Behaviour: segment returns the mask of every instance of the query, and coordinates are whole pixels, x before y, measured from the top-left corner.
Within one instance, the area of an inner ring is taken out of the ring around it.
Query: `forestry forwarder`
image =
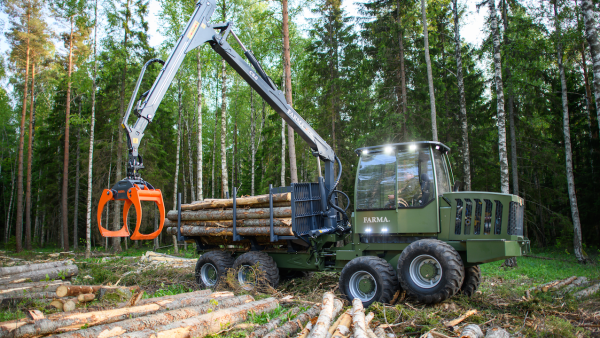
[[[288,187],[270,188],[269,194],[291,192],[293,236],[277,236],[273,230],[273,203],[270,197],[270,235],[265,238],[238,235],[236,225],[236,189],[233,190],[233,235],[226,246],[210,245],[199,236],[190,237],[181,235],[181,200],[178,204],[177,240],[196,240],[198,253],[202,253],[196,267],[196,279],[202,287],[214,287],[230,268],[235,268],[238,282],[248,288],[255,284],[257,266],[272,286],[278,286],[280,272],[305,271],[341,271],[340,289],[349,299],[360,298],[366,307],[374,301],[390,302],[398,290],[403,289],[411,296],[424,303],[440,302],[460,292],[469,296],[477,290],[481,277],[479,264],[519,256],[527,252],[529,241],[523,236],[524,200],[516,195],[482,192],[458,192],[458,183],[454,181],[447,153],[451,149],[438,142],[403,143],[356,149],[360,158],[356,177],[354,209],[351,223],[343,209],[338,206],[338,194],[348,197],[336,189],[342,170],[341,163],[329,145],[286,102],[285,98],[233,31],[231,22],[210,24],[209,20],[215,9],[215,0],[203,0],[198,3],[191,19],[166,62],[156,59],[148,61],[143,67],[122,124],[127,133],[129,152],[127,177],[103,192],[98,211],[98,224],[103,237],[128,237],[127,212],[132,203],[136,207],[137,223],[131,239],[154,239],[164,226],[164,207],[161,192],[140,178],[139,171],[144,166],[138,148],[146,127],[154,119],[156,111],[184,58],[185,54],[206,42],[308,143],[314,155],[324,162],[325,174],[315,183],[296,183]],[[124,200],[124,227],[118,231],[108,231],[101,226],[101,210],[109,200]],[[159,230],[149,235],[140,234],[141,200],[152,201],[158,205],[161,217]],[[154,61],[164,65],[150,90],[142,95],[134,109],[133,105],[145,70]],[[252,66],[246,63],[226,41],[229,34],[234,37]],[[126,124],[132,109],[138,119],[133,126]],[[338,176],[334,176],[334,162],[338,163]]]

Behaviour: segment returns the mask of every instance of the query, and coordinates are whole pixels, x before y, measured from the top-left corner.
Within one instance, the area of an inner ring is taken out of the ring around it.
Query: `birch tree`
[[[436,117],[436,108],[434,87],[430,56],[429,51],[429,42],[428,33],[427,18],[427,14],[425,6],[425,0],[421,0],[422,23],[423,27],[424,43],[425,59],[426,63],[428,84],[429,92],[431,115],[432,135],[432,140],[438,142],[438,135]]]
[[[291,72],[290,42],[289,29],[288,0],[282,0],[283,51],[284,76],[285,80],[285,95],[287,103],[291,106],[293,106],[292,95]],[[298,183],[297,169],[295,145],[295,141],[294,137],[295,133],[292,127],[289,125],[287,126],[288,148],[290,167],[291,183]]]
[[[600,42],[598,38],[597,23],[595,18],[594,7],[592,0],[581,0],[581,6],[584,18],[585,31],[585,35],[588,42],[593,63],[593,84],[597,118],[598,125],[600,129]]]
[[[462,150],[463,160],[464,182],[464,190],[471,191],[471,180],[470,157],[469,143],[468,126],[466,107],[466,102],[464,85],[460,33],[459,20],[458,5],[457,0],[452,0],[453,7],[454,21],[455,45],[455,55],[457,66],[456,76],[457,78],[457,84],[459,93],[460,115],[460,120],[462,136]]]
[[[568,99],[568,91],[567,84],[563,62],[563,51],[560,21],[558,15],[557,0],[553,0],[554,14],[554,19],[556,39],[557,59],[560,77],[561,87],[561,94],[563,118],[563,128],[565,151],[565,161],[568,190],[574,233],[574,252],[578,262],[583,263],[587,260],[583,255],[582,246],[581,224],[579,215],[573,170],[573,162],[571,145],[570,126]]]
[[[202,61],[200,49],[197,54],[197,123],[198,127],[197,131],[198,135],[197,143],[197,175],[196,180],[197,196],[199,201],[203,201],[203,167],[203,153],[202,130],[203,127],[202,114]]]
[[[173,210],[177,210],[177,203],[178,183],[180,164],[181,138],[181,131],[182,97],[182,92],[181,81],[182,80],[178,79],[178,90],[177,95],[178,109],[177,132],[177,140],[175,164],[174,184],[173,205]],[[173,235],[174,252],[178,254],[178,245],[177,236]]]
[[[227,161],[226,144],[226,140],[227,132],[226,134],[227,112],[227,79],[226,64],[225,60],[222,60],[222,77],[221,81],[222,83],[221,88],[222,92],[221,101],[221,167],[222,189],[222,195],[227,196],[229,191],[228,186],[228,174]]]
[[[495,0],[488,0],[488,2],[490,13],[490,23],[493,40],[493,58],[495,74],[494,77],[496,87],[497,117],[498,135],[499,139],[498,143],[499,151],[500,177],[501,179],[501,192],[509,194],[509,178],[506,142],[505,112],[504,107],[504,92],[502,78],[502,65],[501,60],[500,37],[497,21],[496,13]]]

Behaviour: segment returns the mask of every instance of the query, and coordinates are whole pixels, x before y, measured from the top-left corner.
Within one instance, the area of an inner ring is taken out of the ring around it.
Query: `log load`
[[[235,324],[246,320],[251,313],[257,315],[274,310],[279,304],[276,298],[268,298],[263,300],[257,301],[234,307],[224,309],[179,321],[157,327],[153,329],[149,329],[123,334],[119,337],[136,338],[147,338],[154,337],[158,338],[201,337],[219,332],[227,325]]]
[[[143,305],[108,310],[79,313],[65,313],[49,317],[35,322],[35,324],[29,324],[21,326],[13,330],[4,330],[0,331],[0,338],[9,337],[13,338],[22,337],[28,337],[58,332],[65,332],[79,330],[82,325],[94,326],[95,325],[112,323],[128,319],[150,315],[162,311],[180,309],[186,307],[213,304],[220,302],[224,298],[231,298],[234,294],[225,292],[212,294],[206,297],[199,298],[194,295],[178,298],[177,300],[167,299]]]
[[[181,207],[182,211],[187,210],[216,209],[214,208],[231,208],[233,205],[233,199],[208,199],[203,201],[193,202],[190,204],[183,204]],[[250,196],[246,197],[242,197],[236,198],[236,206],[243,206],[259,204],[269,203],[269,196],[267,193],[266,195]],[[282,193],[280,194],[273,194],[273,202],[291,202],[291,193]]]
[[[78,267],[73,264],[71,265],[66,265],[57,267],[25,272],[22,273],[9,275],[4,277],[0,277],[0,284],[10,284],[21,283],[29,281],[35,282],[44,280],[48,279],[53,279],[70,277],[74,276],[78,274]]]
[[[210,209],[208,210],[186,211],[181,213],[181,221],[199,221],[222,220],[233,220],[233,209],[218,210]],[[238,208],[236,211],[236,219],[268,219],[270,216],[270,208],[254,208],[246,209]],[[273,218],[290,218],[292,215],[291,207],[279,207],[277,208],[273,208]],[[167,213],[167,218],[173,221],[177,222],[178,213],[175,209]]]
[[[54,268],[64,266],[72,263],[67,259],[66,261],[59,261],[43,263],[22,265],[9,267],[4,267],[0,268],[0,276],[4,277],[5,276],[19,274],[27,272]]]
[[[185,236],[233,236],[233,228],[204,227],[196,226],[181,226],[181,234]],[[270,227],[241,227],[237,229],[237,234],[244,236],[269,236],[270,232]],[[293,236],[292,227],[274,227],[273,230],[275,235],[286,236]],[[173,235],[177,234],[177,227],[171,227],[167,229],[167,234]]]
[[[182,225],[189,226],[221,227],[233,227],[233,220],[217,220],[215,221],[181,221]],[[270,218],[264,219],[241,219],[236,220],[236,226],[239,227],[252,226],[250,227],[270,226]],[[292,226],[292,218],[273,218],[273,226]],[[172,221],[168,219],[165,219],[164,228],[177,227],[177,221]]]

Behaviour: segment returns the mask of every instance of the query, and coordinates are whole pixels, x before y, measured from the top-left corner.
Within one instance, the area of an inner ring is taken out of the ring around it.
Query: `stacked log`
[[[186,236],[201,237],[206,244],[230,244],[233,233],[233,199],[212,199],[181,205],[181,235]],[[242,236],[251,236],[256,238],[258,242],[269,242],[271,210],[269,206],[269,195],[253,196],[236,198],[236,221],[237,233]],[[291,205],[291,193],[273,194],[273,216],[274,234],[282,236],[292,236],[291,219],[292,214]],[[167,213],[165,224],[167,234],[173,235],[177,234],[177,228],[178,212],[174,210]]]
[[[0,269],[0,284],[18,284],[28,282],[36,282],[51,279],[65,278],[75,276],[78,274],[78,267],[68,260],[66,261],[45,263],[16,266],[4,268]]]

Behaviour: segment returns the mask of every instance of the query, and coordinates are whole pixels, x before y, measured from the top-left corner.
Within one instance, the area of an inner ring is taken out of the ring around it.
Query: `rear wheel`
[[[447,243],[437,240],[428,240],[421,240],[411,243],[401,254],[398,261],[397,272],[402,289],[406,290],[408,295],[414,297],[420,302],[429,304],[438,303],[455,295],[460,289],[463,283],[464,277],[464,268],[461,257],[456,250]]]
[[[278,267],[272,257],[265,253],[261,252],[248,252],[239,256],[235,261],[233,265],[234,270],[236,273],[235,277],[240,286],[249,291],[262,283],[267,283],[274,288],[277,287],[280,279]]]
[[[467,296],[467,297],[471,297],[478,289],[480,285],[481,281],[481,271],[479,266],[474,266],[465,268],[465,275],[463,283],[461,289],[461,293]]]
[[[225,277],[228,270],[233,267],[234,260],[229,252],[223,251],[211,251],[202,255],[198,260],[195,271],[196,279],[197,282],[201,288],[215,288]]]
[[[381,258],[373,256],[361,256],[353,259],[345,265],[340,275],[340,280],[339,285],[342,292],[350,302],[356,298],[361,300],[365,308],[377,301],[383,303],[389,303],[398,289],[398,281],[392,266],[388,262]]]

